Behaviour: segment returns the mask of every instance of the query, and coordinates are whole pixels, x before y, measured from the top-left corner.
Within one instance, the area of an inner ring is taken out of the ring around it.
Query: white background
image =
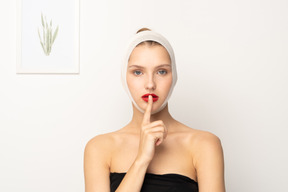
[[[288,153],[288,123],[287,119],[288,115],[288,58],[288,1],[284,0],[198,1],[184,1],[150,0],[142,1],[128,0],[124,1],[114,0],[99,1],[81,0],[80,49],[80,75],[38,75],[16,74],[16,0],[7,1],[0,0],[0,137],[0,191],[11,192],[25,191],[30,192],[75,192],[84,191],[83,166],[83,153],[86,142],[96,135],[117,130],[128,123],[132,114],[132,107],[128,97],[122,86],[120,79],[121,60],[124,46],[130,36],[142,27],[149,27],[162,34],[168,39],[174,48],[179,78],[169,102],[169,109],[173,117],[191,127],[212,132],[221,138],[225,155],[225,167],[226,187],[228,192],[268,192],[273,191],[282,192],[287,191]]]

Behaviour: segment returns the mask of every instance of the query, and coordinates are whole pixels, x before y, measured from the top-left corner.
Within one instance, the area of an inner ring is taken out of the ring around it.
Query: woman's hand
[[[153,158],[155,151],[155,147],[160,145],[166,137],[167,135],[167,129],[162,120],[154,121],[155,122],[150,122],[151,113],[153,102],[152,97],[150,94],[148,97],[148,104],[144,114],[142,123],[141,128],[140,140],[138,154],[136,159],[141,160],[146,163],[150,163]]]

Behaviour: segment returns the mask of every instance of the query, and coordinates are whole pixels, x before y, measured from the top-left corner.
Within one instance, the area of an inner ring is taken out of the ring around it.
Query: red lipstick
[[[142,99],[147,102],[148,102],[148,96],[151,95],[153,98],[153,102],[156,102],[157,101],[159,97],[156,95],[152,93],[151,94],[146,94],[142,96]]]

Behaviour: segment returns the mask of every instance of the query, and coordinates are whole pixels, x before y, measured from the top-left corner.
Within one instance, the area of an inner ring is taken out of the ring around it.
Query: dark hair
[[[138,44],[137,46],[142,45],[153,46],[157,45],[161,45],[162,46],[161,44],[155,41],[149,40],[145,41],[144,41]],[[151,31],[151,29],[147,28],[143,28],[139,29],[136,33],[136,34],[144,31]]]

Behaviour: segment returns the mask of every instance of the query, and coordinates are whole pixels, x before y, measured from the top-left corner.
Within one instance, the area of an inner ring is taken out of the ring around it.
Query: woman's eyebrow
[[[159,65],[155,68],[166,67],[171,67],[171,65],[169,64],[161,64],[163,65]],[[130,68],[134,67],[137,68],[145,68],[145,67],[137,65],[132,65],[127,68]]]

